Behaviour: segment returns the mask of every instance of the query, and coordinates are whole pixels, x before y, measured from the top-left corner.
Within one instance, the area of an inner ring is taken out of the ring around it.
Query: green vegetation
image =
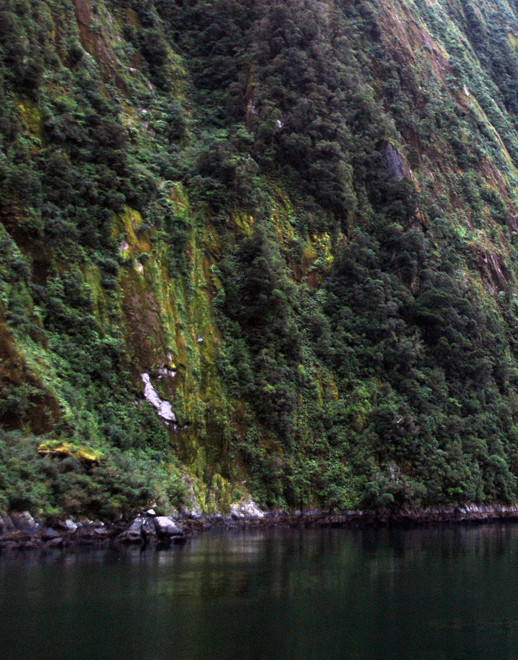
[[[434,2],[370,0],[318,3],[302,0],[217,1],[7,0],[0,9],[0,419],[0,512],[25,508],[42,515],[81,514],[114,518],[152,504],[163,510],[198,505],[207,512],[222,509],[249,493],[264,507],[392,508],[436,504],[511,502],[518,500],[518,243],[518,10],[505,0],[441,0]],[[176,420],[167,426],[144,396],[143,374],[148,374],[156,397],[170,404]]]

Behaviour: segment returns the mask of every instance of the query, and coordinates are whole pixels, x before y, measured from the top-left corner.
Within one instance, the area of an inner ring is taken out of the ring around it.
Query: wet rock
[[[155,523],[156,518],[150,517],[149,516],[145,517],[138,515],[133,521],[128,529],[119,534],[117,538],[120,542],[128,544],[144,544],[151,540],[153,540],[156,534]]]
[[[264,518],[265,514],[251,498],[245,501],[231,507],[231,517],[235,520],[256,520]]]
[[[130,526],[128,530],[129,531],[133,532],[138,531],[140,531],[142,527],[144,522],[144,518],[140,516],[137,516],[133,521]]]
[[[102,527],[96,527],[93,531],[96,537],[101,538],[107,537],[109,534],[109,530],[104,526],[100,526]]]
[[[120,534],[117,538],[118,541],[125,544],[139,544],[143,542],[140,532],[136,532],[127,530]]]
[[[62,537],[58,536],[58,537],[52,539],[47,542],[46,547],[50,549],[60,548],[64,547],[64,540]]]
[[[155,527],[157,536],[159,539],[170,538],[178,536],[183,536],[184,534],[180,527],[175,524],[172,519],[165,516],[157,516],[155,519]]]
[[[176,519],[189,520],[199,520],[202,516],[201,509],[196,507],[191,510],[184,508],[181,511],[179,516],[175,516]],[[173,516],[170,517],[173,518]]]
[[[307,509],[304,515],[309,516],[313,516],[322,515],[322,512],[316,509]]]
[[[12,513],[10,517],[15,530],[27,532],[35,532],[39,530],[40,524],[36,522],[32,516],[28,511],[25,511],[21,513]]]
[[[146,511],[146,515],[148,516],[155,517],[157,515],[154,509],[151,508]]]
[[[130,531],[137,531],[144,532],[147,534],[154,534],[155,530],[155,517],[146,516],[146,517],[141,516],[137,516],[133,522],[130,527]]]
[[[44,529],[41,534],[41,536],[42,540],[47,541],[59,537],[59,535],[57,531],[51,527],[47,528],[44,528]]]
[[[143,525],[144,520],[140,515],[134,519],[129,528],[120,534],[117,538],[120,542],[128,544],[138,544],[144,542]]]
[[[62,524],[64,528],[68,533],[72,534],[76,532],[79,526],[70,519],[66,519]]]

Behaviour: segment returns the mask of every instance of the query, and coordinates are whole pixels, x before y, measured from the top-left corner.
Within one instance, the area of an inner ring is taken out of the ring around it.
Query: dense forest
[[[248,497],[267,508],[374,509],[518,501],[518,1],[509,0],[1,0],[0,13],[0,513],[27,509],[40,516],[77,515],[117,518],[151,505],[164,512],[181,509],[216,512]]]

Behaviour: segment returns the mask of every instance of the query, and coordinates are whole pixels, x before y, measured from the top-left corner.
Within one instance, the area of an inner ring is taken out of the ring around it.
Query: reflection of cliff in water
[[[444,527],[415,529],[319,530],[282,529],[202,535],[165,552],[141,551],[137,548],[70,553],[4,555],[0,560],[0,612],[0,634],[8,657],[49,657],[58,647],[70,657],[107,658],[131,657],[160,658],[292,658],[513,657],[507,652],[518,644],[518,583],[514,580],[518,525],[497,525]],[[77,639],[82,641],[83,656],[77,654]],[[421,655],[425,647],[432,655]]]

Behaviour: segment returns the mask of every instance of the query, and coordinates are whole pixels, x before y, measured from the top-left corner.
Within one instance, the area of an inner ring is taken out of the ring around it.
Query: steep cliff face
[[[183,506],[219,510],[250,494],[264,506],[387,507],[436,503],[515,501],[518,496],[517,246],[518,214],[518,5],[504,0],[405,0],[206,2],[87,0],[5,1],[0,9],[0,337],[0,509],[29,508],[40,512],[115,516],[152,503],[165,510]]]

